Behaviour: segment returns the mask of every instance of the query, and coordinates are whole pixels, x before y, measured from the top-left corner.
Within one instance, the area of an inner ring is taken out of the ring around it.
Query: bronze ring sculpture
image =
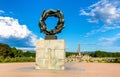
[[[64,17],[60,10],[55,11],[53,10],[47,10],[49,11],[44,10],[42,14],[42,16],[39,22],[39,26],[42,33],[43,31],[45,34],[50,36],[51,34],[53,36],[54,35],[61,32],[61,31],[64,27]],[[57,17],[59,19],[56,26],[55,25],[55,29],[49,30],[47,28],[45,21],[48,17],[52,17],[51,16]],[[51,39],[51,38],[50,37],[50,39]],[[53,37],[53,39],[54,39],[54,38]]]

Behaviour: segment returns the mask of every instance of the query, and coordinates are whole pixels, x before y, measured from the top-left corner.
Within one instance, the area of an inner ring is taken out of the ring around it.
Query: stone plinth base
[[[37,40],[36,43],[36,69],[51,69],[60,70],[64,70],[65,56],[65,41],[63,40]]]
[[[45,38],[45,40],[54,40],[52,39],[56,40],[57,38],[57,36],[53,35],[46,35]]]

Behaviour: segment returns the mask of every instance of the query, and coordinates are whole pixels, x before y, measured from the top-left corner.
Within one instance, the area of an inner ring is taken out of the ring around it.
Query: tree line
[[[90,56],[95,57],[120,57],[120,52],[108,52],[97,50],[97,51],[89,53]]]
[[[0,43],[0,56],[3,56],[4,58],[8,57],[12,58],[19,57],[24,57],[22,58],[27,57],[31,57],[35,58],[35,54],[37,54],[35,52],[31,52],[29,51],[25,52],[21,51],[23,50],[17,49],[14,47],[10,47],[9,45]],[[120,57],[120,52],[107,52],[98,50],[94,52],[81,52],[82,55],[88,55],[92,57]],[[66,57],[70,56],[71,55],[78,55],[78,52],[66,52]]]
[[[10,47],[9,45],[0,43],[0,56],[4,57],[4,58],[8,57],[12,58],[21,57],[35,57],[35,52],[31,52],[27,51],[28,52],[23,52],[23,51],[14,47]]]
[[[89,52],[85,51],[86,52],[81,52],[81,54],[82,56],[87,55],[93,57],[120,57],[120,52],[109,52],[98,50],[97,50],[93,52]],[[66,57],[70,56],[71,55],[78,55],[78,52],[66,52]]]

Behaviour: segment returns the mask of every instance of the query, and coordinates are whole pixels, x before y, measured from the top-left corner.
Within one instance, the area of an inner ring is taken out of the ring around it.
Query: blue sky
[[[65,27],[63,31],[61,33],[57,34],[59,40],[60,39],[64,39],[66,42],[66,50],[69,51],[76,51],[79,43],[81,46],[81,51],[93,51],[97,50],[112,51],[117,52],[115,51],[120,51],[120,4],[119,6],[120,1],[118,0],[69,0],[21,0],[0,0],[0,42],[2,43],[6,43],[13,47],[17,47],[18,48],[31,50],[35,48],[35,41],[43,38],[46,36],[42,33],[40,33],[40,30],[38,24],[40,18],[43,10],[55,9],[54,10],[60,9],[64,15],[65,23]],[[47,25],[49,29],[54,28],[57,22],[56,19],[51,17],[46,20]]]

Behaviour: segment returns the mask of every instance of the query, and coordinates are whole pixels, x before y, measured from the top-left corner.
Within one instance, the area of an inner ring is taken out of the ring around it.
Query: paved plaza
[[[120,64],[112,63],[66,63],[65,65],[66,69],[64,71],[52,70],[35,70],[35,64],[34,62],[32,63],[1,63],[0,66],[0,77],[119,77],[120,75]]]

